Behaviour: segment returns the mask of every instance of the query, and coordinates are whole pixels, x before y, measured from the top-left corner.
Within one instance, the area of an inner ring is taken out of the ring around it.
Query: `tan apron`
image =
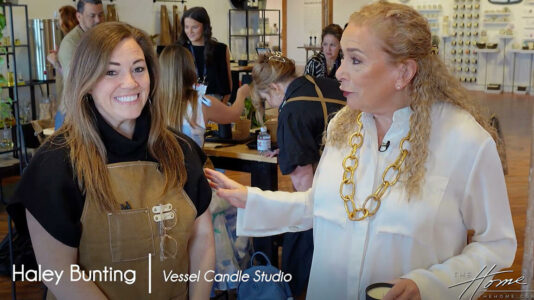
[[[174,187],[162,196],[165,179],[163,174],[158,169],[158,163],[138,161],[112,164],[107,165],[113,192],[120,204],[131,208],[108,212],[101,212],[91,198],[86,198],[81,219],[82,233],[79,249],[79,264],[82,270],[119,270],[126,276],[126,270],[135,270],[135,282],[129,286],[125,281],[120,281],[120,276],[111,277],[108,272],[108,281],[94,281],[109,299],[187,299],[188,289],[188,282],[164,282],[164,273],[189,274],[189,265],[188,242],[197,213],[195,206],[182,188]],[[149,252],[151,256],[151,294],[148,294],[149,271],[148,260]],[[55,299],[49,291],[47,299]],[[65,275],[70,281],[70,273]],[[164,219],[163,223],[159,219]]]
[[[296,101],[315,101],[320,102],[322,107],[324,120],[324,130],[326,131],[328,123],[328,114],[327,110],[326,103],[330,103],[339,104],[345,106],[346,102],[338,99],[328,98],[324,97],[322,92],[318,86],[313,78],[309,75],[305,75],[305,78],[313,84],[317,93],[317,97],[305,96],[292,97],[286,100],[285,103]]]

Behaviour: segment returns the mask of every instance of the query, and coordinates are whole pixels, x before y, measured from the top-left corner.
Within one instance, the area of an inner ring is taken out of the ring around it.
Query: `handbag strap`
[[[252,256],[250,260],[250,266],[253,267],[254,265],[254,259],[256,255],[259,255],[263,256],[263,257],[267,263],[266,265],[269,266],[271,266],[271,263],[269,259],[263,252],[259,251],[256,251]]]

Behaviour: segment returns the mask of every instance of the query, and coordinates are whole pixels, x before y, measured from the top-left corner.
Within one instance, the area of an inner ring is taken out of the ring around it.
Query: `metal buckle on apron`
[[[172,204],[168,203],[170,204],[164,204],[166,205],[160,204],[152,207],[152,212],[155,214],[159,214],[161,212],[167,212],[172,210]]]
[[[161,213],[158,214],[153,217],[155,222],[159,222],[167,220],[171,220],[175,218],[175,214],[173,211],[169,211],[171,212]]]

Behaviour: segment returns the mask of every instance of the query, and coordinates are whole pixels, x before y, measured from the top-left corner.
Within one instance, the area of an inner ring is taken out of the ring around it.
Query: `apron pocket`
[[[147,259],[148,254],[154,255],[154,239],[150,221],[149,211],[146,209],[121,210],[108,213],[108,219],[110,234],[110,246],[112,262],[130,261],[143,259]]]

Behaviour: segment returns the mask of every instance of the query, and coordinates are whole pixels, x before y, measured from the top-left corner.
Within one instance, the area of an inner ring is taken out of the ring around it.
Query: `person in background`
[[[63,36],[65,36],[73,29],[79,24],[78,20],[76,16],[76,8],[70,5],[65,5],[58,9],[59,15],[58,24]],[[53,65],[57,72],[61,73],[61,66],[58,60],[57,55],[57,50],[51,50],[47,56],[47,60]],[[57,79],[56,81],[56,87],[57,85]]]
[[[209,16],[205,8],[201,7],[194,7],[185,11],[181,20],[181,24],[183,29],[180,35],[180,43],[190,51],[193,55],[196,68],[197,77],[201,83],[207,86],[205,94],[213,96],[224,103],[228,102],[231,92],[232,87],[230,65],[230,53],[228,48],[225,44],[217,42],[212,36],[212,28]]]
[[[338,24],[331,24],[322,29],[321,40],[322,38],[321,47],[322,47],[321,51],[312,57],[306,64],[304,73],[314,77],[324,77],[335,78],[335,74],[341,63],[341,60],[343,56],[340,45],[340,42],[343,30]]]
[[[14,195],[15,202],[26,211],[27,224],[38,264],[47,270],[66,271],[67,276],[57,282],[47,282],[48,292],[59,299],[209,299],[211,283],[204,280],[204,276],[193,282],[167,282],[163,274],[204,274],[214,266],[214,240],[210,213],[207,209],[211,200],[211,190],[201,170],[206,157],[198,146],[186,136],[169,130],[165,122],[165,110],[158,94],[159,66],[150,37],[142,31],[124,23],[108,22],[89,30],[82,38],[73,56],[72,67],[64,89],[67,113],[64,125],[41,146],[25,171]],[[70,281],[72,265],[88,274],[113,270],[114,278],[100,279],[96,275],[87,280]],[[146,271],[151,266],[151,295]]]
[[[306,230],[313,226],[315,247],[307,295],[309,299],[366,299],[366,288],[373,283],[390,282],[394,284],[383,299],[431,299],[444,300],[470,297],[478,287],[488,283],[491,276],[473,285],[468,285],[482,272],[497,271],[512,264],[517,246],[502,166],[497,149],[497,135],[487,120],[477,109],[468,92],[449,71],[438,55],[432,55],[431,32],[427,19],[411,7],[401,4],[379,1],[363,7],[352,15],[341,41],[344,58],[336,74],[341,90],[347,99],[347,105],[329,123],[325,147],[311,187],[308,191],[295,193],[262,191],[256,188],[247,188],[212,170],[204,170],[219,195],[239,207],[237,229],[239,235],[254,236]],[[467,233],[473,230],[472,243],[467,243]]]
[[[308,75],[299,77],[295,74],[295,62],[277,52],[260,56],[252,70],[252,99],[259,110],[263,111],[265,102],[279,111],[278,117],[277,140],[279,148],[272,154],[278,154],[278,164],[283,175],[290,175],[295,191],[306,191],[311,187],[315,169],[320,158],[323,146],[322,139],[330,117],[345,105],[345,98],[340,91],[338,81],[328,78],[313,78]],[[283,240],[282,263],[282,271],[293,274],[293,280],[289,282],[293,295],[297,297],[305,292],[310,270],[313,252],[313,233],[311,229],[303,232],[285,234]],[[245,97],[249,95],[237,93],[236,101],[241,101],[240,97]],[[266,242],[262,240],[256,240],[255,248],[259,248],[258,242]]]
[[[65,36],[80,23],[76,17],[76,8],[70,5],[65,5],[67,6],[62,6],[59,10],[59,27],[64,37]],[[62,93],[63,87],[63,81],[62,68],[59,62],[57,54],[57,50],[51,50],[47,56],[47,60],[54,68],[56,72],[55,75],[55,80],[56,93],[57,99],[60,99]]]
[[[101,0],[78,0],[76,16],[79,24],[70,31],[63,39],[60,45],[57,55],[58,61],[61,68],[62,77],[65,78],[69,77],[70,64],[73,54],[81,39],[84,32],[85,32],[104,21],[104,12],[102,2]],[[58,110],[55,117],[55,129],[58,129],[62,124],[64,120],[66,110],[62,95],[57,94],[59,101],[58,106]]]
[[[204,145],[204,134],[206,130],[206,122],[211,121],[221,124],[227,124],[239,120],[244,108],[245,97],[240,97],[229,107],[210,95],[204,95],[195,89],[197,85],[197,75],[193,58],[191,53],[185,48],[179,45],[172,45],[164,48],[159,57],[161,72],[160,89],[166,93],[159,93],[162,98],[162,102],[167,112],[167,124],[189,136],[201,147]],[[241,93],[245,92],[242,88]]]

